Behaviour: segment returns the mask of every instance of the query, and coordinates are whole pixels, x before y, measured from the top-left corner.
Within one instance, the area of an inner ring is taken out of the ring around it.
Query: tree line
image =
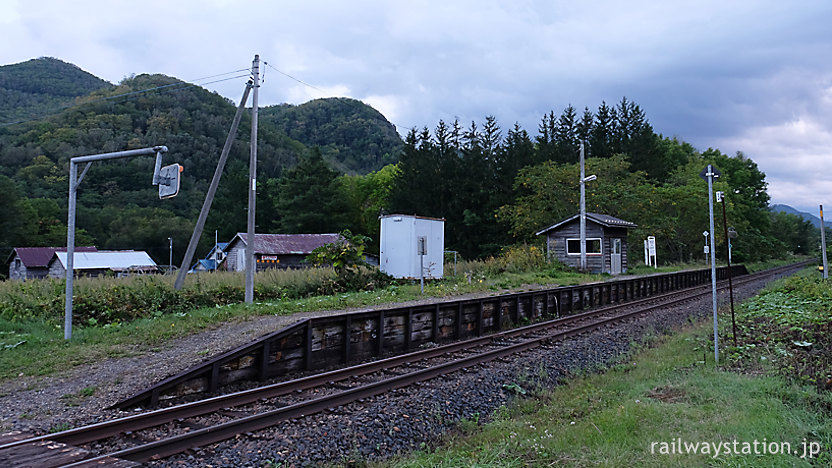
[[[427,128],[409,131],[398,163],[364,176],[339,176],[318,156],[309,157],[273,186],[274,214],[271,227],[282,232],[334,231],[346,227],[378,239],[378,215],[391,212],[446,218],[446,246],[470,259],[498,254],[502,247],[519,242],[536,242],[534,232],[577,213],[579,193],[579,146],[585,141],[587,173],[599,177],[587,185],[587,210],[611,215],[639,224],[630,234],[634,252],[640,252],[641,239],[656,235],[661,260],[684,262],[702,258],[705,240],[701,234],[708,226],[707,185],[698,174],[709,163],[721,169],[722,177],[715,182],[715,190],[724,192],[728,224],[740,234],[733,244],[735,261],[761,260],[791,253],[807,254],[814,252],[819,231],[799,216],[770,212],[765,175],[743,152],[727,155],[712,147],[701,153],[684,141],[655,134],[641,107],[624,97],[614,106],[602,102],[595,112],[585,109],[579,119],[573,106],[544,115],[534,138],[516,123],[505,132],[491,115],[481,125],[439,122],[432,131]],[[719,258],[725,255],[721,226],[717,234]]]

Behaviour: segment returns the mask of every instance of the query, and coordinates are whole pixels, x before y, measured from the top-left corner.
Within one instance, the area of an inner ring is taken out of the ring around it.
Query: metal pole
[[[709,210],[710,234],[711,266],[712,297],[713,309],[714,335],[714,352],[716,365],[719,363],[718,330],[717,309],[716,269],[715,260],[715,246],[714,233],[715,229],[713,207],[713,168],[709,163],[707,172],[708,186]]]
[[[424,256],[422,253],[420,256],[420,285],[421,293],[424,293],[424,268],[423,264]]]
[[[238,126],[244,112],[247,100],[252,87],[251,83],[248,83],[245,89],[235,115],[211,182],[198,219],[191,237],[180,269],[174,284],[174,289],[179,291],[183,287],[188,268],[192,261],[199,241],[202,233],[220,180],[234,140],[236,135]]]
[[[822,277],[824,280],[828,278],[828,274],[827,253],[825,235],[825,228],[823,218],[823,212],[822,205],[820,205],[820,218],[821,240],[821,245],[823,266],[823,270]]]
[[[72,328],[74,277],[75,229],[77,190],[80,182],[86,174],[92,162],[104,160],[124,158],[143,155],[156,154],[158,159],[159,153],[166,153],[169,149],[165,146],[154,146],[156,147],[74,157],[70,159],[68,205],[67,242],[67,263],[65,297],[65,313],[64,334],[66,341],[72,337]],[[84,162],[88,163],[79,178],[77,171],[77,165]]]
[[[77,166],[75,162],[70,159],[69,190],[68,210],[67,249],[66,280],[65,293],[65,312],[64,335],[65,340],[71,339],[72,333],[73,297],[74,263],[75,237],[76,201],[77,185]]]
[[[257,162],[257,144],[258,110],[259,68],[259,55],[255,55],[252,65],[253,84],[252,117],[250,161],[250,180],[248,196],[248,210],[245,283],[245,303],[249,304],[253,302],[254,294],[254,278],[257,267],[254,254],[255,246],[255,236],[256,188]]]
[[[172,264],[172,252],[173,248],[172,243],[172,237],[168,237],[169,243],[169,268],[172,273],[173,262]]]
[[[728,269],[729,290],[731,310],[733,341],[735,348],[737,345],[737,337],[735,317],[733,292],[731,263],[730,252],[730,239],[728,235],[726,208],[726,198],[724,194],[722,196],[722,209],[724,229],[724,233],[726,244],[726,250]]]
[[[585,166],[584,143],[581,141],[580,148],[580,269],[583,273],[587,270],[586,247],[586,218],[585,195]]]

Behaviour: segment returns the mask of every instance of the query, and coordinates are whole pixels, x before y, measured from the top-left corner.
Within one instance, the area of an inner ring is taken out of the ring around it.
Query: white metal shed
[[[416,279],[420,278],[420,264],[424,269],[424,277],[428,279],[438,279],[443,277],[444,243],[444,219],[432,218],[411,215],[393,214],[380,217],[381,226],[380,255],[380,270],[394,277]],[[423,259],[420,253],[420,245],[424,253]]]

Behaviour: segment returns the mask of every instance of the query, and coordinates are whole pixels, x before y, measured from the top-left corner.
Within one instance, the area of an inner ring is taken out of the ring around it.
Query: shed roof
[[[73,270],[98,269],[122,270],[156,268],[158,266],[145,251],[97,251],[95,252],[75,252]],[[67,252],[55,252],[55,257],[65,269],[67,262]]]
[[[637,226],[635,223],[617,218],[609,215],[587,212],[586,217],[588,221],[592,221],[605,227],[617,227],[629,229]],[[579,218],[580,214],[576,214],[548,227],[536,232],[536,235],[541,235],[569,223],[578,218]]]
[[[56,251],[61,251],[66,252],[66,247],[16,247],[12,254],[12,258],[16,254],[27,268],[47,267]],[[75,252],[93,252],[97,251],[96,246],[75,246]]]
[[[308,255],[315,249],[324,245],[337,242],[342,237],[338,234],[334,233],[327,233],[323,234],[255,234],[255,253],[262,254],[293,254]],[[246,246],[247,233],[237,233],[233,239],[228,243],[230,245],[237,241]]]
[[[410,218],[426,220],[444,222],[446,218],[440,218],[421,216],[417,215],[395,214],[387,214],[379,216],[379,219],[382,219],[396,217]]]

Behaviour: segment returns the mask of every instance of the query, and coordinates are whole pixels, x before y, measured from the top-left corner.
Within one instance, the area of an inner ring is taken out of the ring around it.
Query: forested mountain
[[[235,112],[235,104],[220,95],[164,75],[141,75],[127,78],[117,85],[111,85],[56,59],[42,59],[2,68],[7,92],[45,97],[31,102],[25,111],[42,118],[12,124],[9,120],[0,121],[0,206],[6,208],[0,226],[0,256],[4,261],[13,246],[63,245],[66,235],[67,172],[69,157],[163,145],[170,149],[163,163],[179,162],[185,168],[179,197],[161,202],[152,183],[154,157],[145,157],[94,163],[79,189],[77,223],[79,230],[78,243],[94,244],[103,249],[147,249],[155,259],[167,259],[168,237],[174,238],[174,261],[180,260],[209,184]],[[330,119],[348,123],[353,133],[365,135],[359,150],[351,148],[347,133],[331,145],[318,133],[316,137],[337,167],[348,167],[352,174],[363,168],[377,168],[387,153],[392,159],[397,146],[390,142],[389,132],[376,140],[371,137],[376,128],[393,128],[382,116],[361,102],[350,100],[347,107],[337,100],[330,110],[329,100],[321,100],[315,107],[323,110],[307,125],[302,114],[291,119],[298,126],[328,125]],[[250,118],[250,111],[244,115],[209,217],[199,252],[209,250],[216,229],[221,240],[246,227]],[[290,137],[267,119],[259,120],[258,169],[258,229],[266,231],[279,225],[279,217],[272,202],[281,175],[312,151],[312,147]],[[380,140],[388,142],[384,154],[368,154],[365,162],[361,155]],[[44,73],[42,83],[31,77],[46,65],[52,72]],[[357,121],[356,115],[372,115],[374,120]],[[348,164],[340,160],[341,155],[351,155]]]
[[[54,58],[43,57],[16,64],[0,66],[0,124],[15,121],[26,120],[40,117],[70,105],[76,97],[84,96],[99,89],[112,87],[112,84],[80,69],[76,66]]]
[[[320,147],[323,157],[333,163],[334,169],[353,174],[361,174],[380,169],[384,165],[396,162],[403,143],[395,128],[381,113],[359,101],[347,98],[327,98],[313,100],[297,106],[288,104],[266,107],[261,110],[261,119],[274,124],[288,136],[307,145]]]

